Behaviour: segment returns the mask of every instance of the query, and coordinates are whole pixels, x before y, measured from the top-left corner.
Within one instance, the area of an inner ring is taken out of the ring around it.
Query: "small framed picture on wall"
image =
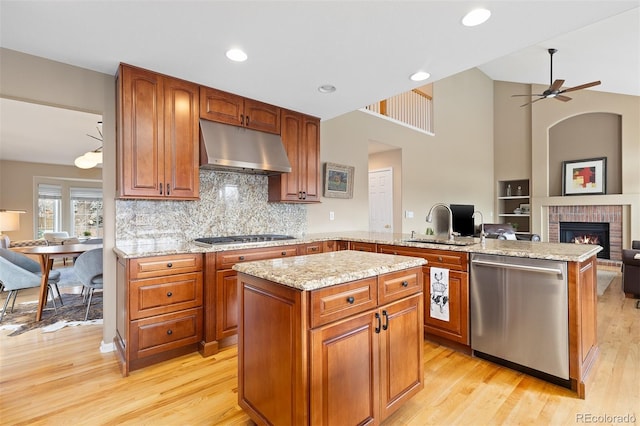
[[[563,195],[583,195],[606,194],[606,156],[600,158],[596,158],[579,160],[563,161],[562,177],[563,183],[562,185]]]

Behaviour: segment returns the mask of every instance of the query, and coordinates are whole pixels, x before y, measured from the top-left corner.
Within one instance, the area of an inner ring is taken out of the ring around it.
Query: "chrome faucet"
[[[432,222],[432,216],[433,210],[437,207],[443,207],[447,209],[448,210],[449,218],[448,234],[448,238],[449,242],[454,240],[453,225],[453,218],[452,211],[448,205],[441,203],[435,203],[430,209],[425,220],[430,223]]]
[[[480,232],[481,243],[485,243],[485,239],[484,224],[483,214],[479,211],[474,211],[472,215],[472,218],[474,218],[477,212],[480,216],[481,220],[481,234]]]

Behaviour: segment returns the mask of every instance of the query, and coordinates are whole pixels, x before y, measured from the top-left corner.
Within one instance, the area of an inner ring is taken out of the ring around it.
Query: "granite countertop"
[[[155,240],[132,242],[117,242],[114,250],[116,254],[124,258],[129,258],[186,253],[201,253],[288,245],[310,243],[329,240],[344,240],[348,241],[395,245],[405,247],[424,248],[487,254],[491,254],[564,261],[583,261],[597,254],[603,248],[596,245],[539,242],[487,239],[483,245],[479,238],[460,238],[456,240],[456,244],[441,244],[442,240],[429,236],[424,235],[416,236],[423,242],[407,242],[412,237],[408,234],[392,233],[372,233],[364,231],[344,232],[309,234],[290,240],[248,243],[223,244],[210,247],[201,247],[190,241],[173,241]]]
[[[344,283],[419,266],[426,264],[426,260],[414,257],[354,251],[338,251],[332,252],[242,263],[233,266],[234,270],[302,290],[312,290]]]

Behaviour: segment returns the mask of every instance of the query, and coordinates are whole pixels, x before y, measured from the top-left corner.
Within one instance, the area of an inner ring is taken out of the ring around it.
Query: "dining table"
[[[102,244],[97,244],[80,243],[76,244],[71,244],[40,246],[27,247],[21,250],[22,253],[28,255],[35,255],[39,257],[41,267],[42,271],[37,312],[36,313],[36,321],[40,321],[42,317],[42,313],[47,301],[48,283],[49,273],[53,265],[54,259],[59,258],[72,257],[94,249],[102,248]]]

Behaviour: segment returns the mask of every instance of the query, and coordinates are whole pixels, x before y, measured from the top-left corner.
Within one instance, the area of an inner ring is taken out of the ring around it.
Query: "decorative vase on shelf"
[[[511,184],[507,185],[506,192],[506,197],[511,196],[511,185],[509,185]]]
[[[516,193],[518,197],[519,196],[522,196],[522,188],[523,187],[519,186],[518,185]]]

